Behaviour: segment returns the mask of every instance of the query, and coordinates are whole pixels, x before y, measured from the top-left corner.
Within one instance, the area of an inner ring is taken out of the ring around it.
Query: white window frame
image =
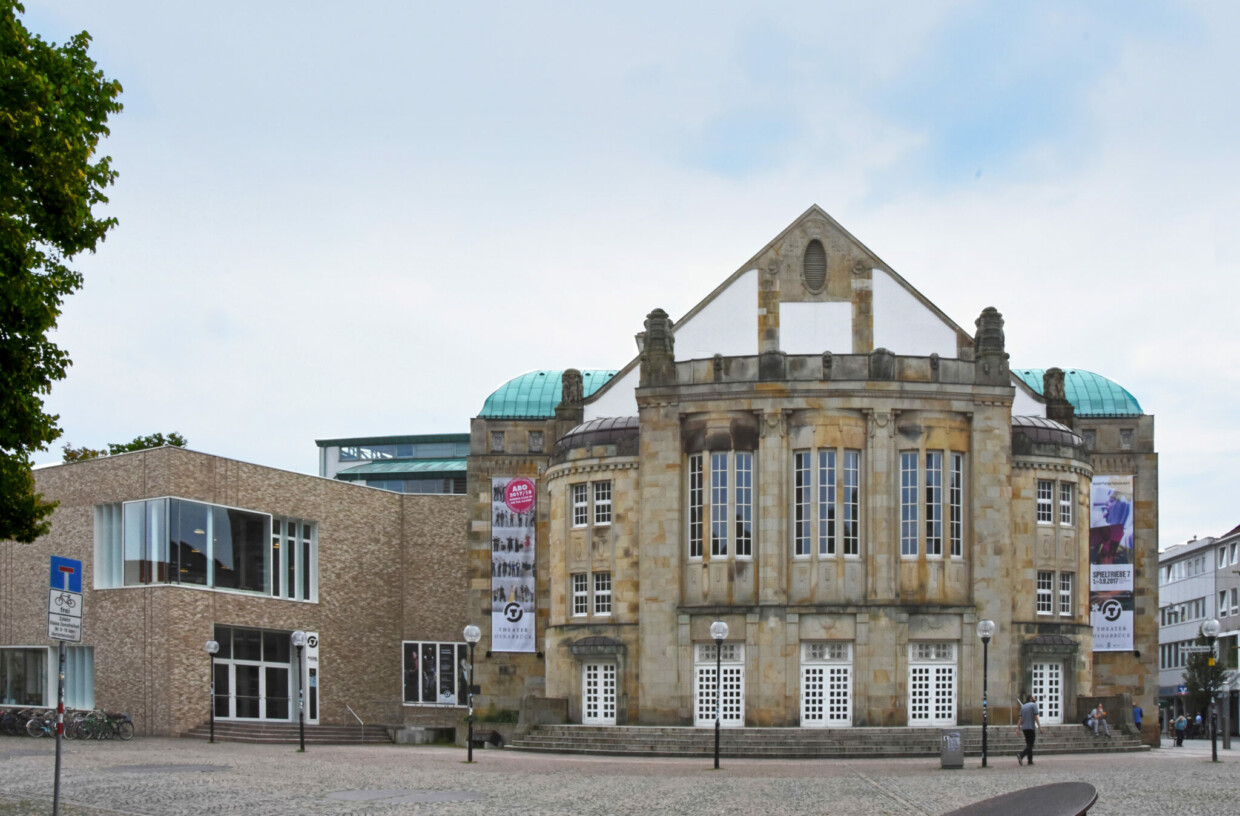
[[[574,529],[585,528],[588,524],[589,515],[588,494],[588,484],[583,482],[570,485],[572,514],[571,523]]]
[[[793,489],[789,515],[792,538],[791,544],[793,557],[798,559],[847,557],[859,558],[860,526],[860,449],[823,447],[793,451],[791,470]]]
[[[951,466],[949,492],[949,524],[950,554],[952,558],[963,558],[963,505],[964,483],[964,453],[952,452],[950,456]]]
[[[902,451],[900,455],[900,553],[902,558],[916,558],[919,554],[919,521],[920,499],[919,481],[920,469],[920,457],[918,451]]]
[[[584,573],[573,573],[570,578],[571,617],[583,617],[588,615],[589,607],[588,574]]]
[[[612,523],[612,484],[611,480],[592,482],[593,504],[593,525],[598,526],[606,526]]]
[[[1055,481],[1051,480],[1038,479],[1036,483],[1036,522],[1040,525],[1053,523],[1054,519],[1053,506]]]
[[[1218,609],[1218,617],[1226,617],[1228,614],[1227,599],[1227,590],[1219,590]]]
[[[754,489],[754,453],[750,451],[729,450],[698,453],[689,455],[687,490],[689,559],[703,559],[706,537],[710,538],[709,557],[713,559],[752,559],[754,527],[753,515]]]
[[[1073,614],[1073,602],[1075,578],[1075,573],[1069,572],[1059,572],[1059,594],[1058,612],[1061,617],[1071,617]]]
[[[688,465],[687,502],[689,559],[700,560],[703,556],[705,499],[704,486],[704,457],[700,452],[688,456]]]
[[[598,616],[610,616],[612,611],[612,577],[609,571],[593,572],[593,615]]]
[[[941,558],[943,554],[944,526],[943,499],[943,483],[944,459],[942,451],[926,451],[924,456],[925,534],[925,549],[927,557]]]
[[[1075,497],[1075,485],[1070,482],[1059,482],[1059,523],[1065,526],[1069,526],[1073,525],[1074,514],[1073,510]]]
[[[1036,575],[1036,602],[1035,607],[1037,615],[1050,615],[1054,613],[1053,593],[1055,588],[1055,572],[1039,570]]]

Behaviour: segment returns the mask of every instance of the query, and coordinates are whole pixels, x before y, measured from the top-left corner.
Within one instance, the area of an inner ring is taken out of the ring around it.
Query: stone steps
[[[967,756],[981,756],[981,726],[949,728],[864,728],[830,729],[777,728],[724,728],[720,734],[720,755],[729,757],[812,758],[874,758],[939,756],[941,748],[941,734],[945,731],[959,732]],[[623,726],[544,725],[535,727],[506,745],[508,749],[540,752],[694,757],[714,754],[714,728]],[[1096,738],[1080,725],[1047,726],[1037,740],[1036,753],[1058,754],[1139,751],[1146,749],[1137,735],[1116,733],[1112,738]],[[992,761],[1011,760],[1024,746],[1024,738],[1010,725],[988,727],[988,756]]]
[[[216,741],[283,744],[298,744],[300,739],[298,723],[249,723],[216,720],[214,737]],[[305,727],[305,743],[310,744],[391,744],[392,740],[386,727],[378,725],[349,725],[309,724]],[[181,735],[189,738],[210,739],[210,722],[199,725]]]

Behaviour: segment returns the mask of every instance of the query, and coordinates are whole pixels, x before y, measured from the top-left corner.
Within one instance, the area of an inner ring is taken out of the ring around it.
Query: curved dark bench
[[[1043,785],[1012,792],[971,804],[945,814],[942,816],[996,816],[1017,813],[1035,816],[1084,816],[1097,800],[1097,791],[1093,785],[1080,782],[1068,782]]]

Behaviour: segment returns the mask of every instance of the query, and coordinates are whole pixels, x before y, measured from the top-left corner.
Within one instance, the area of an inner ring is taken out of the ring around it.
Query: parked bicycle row
[[[97,710],[66,710],[64,724],[64,736],[69,739],[132,739],[134,728],[130,714],[108,712]],[[31,737],[56,736],[56,713],[54,709],[40,708],[6,709],[0,712],[0,733],[10,736],[26,735]]]

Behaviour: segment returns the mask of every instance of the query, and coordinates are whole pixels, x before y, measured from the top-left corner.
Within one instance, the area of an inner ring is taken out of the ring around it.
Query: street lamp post
[[[305,752],[304,711],[304,694],[303,681],[304,677],[303,664],[303,649],[307,641],[307,634],[301,630],[296,630],[291,635],[291,644],[297,648],[298,683],[298,709],[299,731],[299,752]]]
[[[210,703],[209,708],[210,732],[209,743],[214,743],[215,695],[214,678],[214,662],[220,647],[218,642],[212,639],[207,641],[205,645],[205,650],[210,657]]]
[[[470,664],[469,669],[467,751],[467,762],[473,763],[473,752],[474,734],[473,730],[474,718],[473,705],[474,683],[474,665],[475,647],[481,636],[480,628],[472,624],[465,627],[463,634],[465,640],[469,646],[469,656]]]
[[[981,767],[987,767],[988,753],[987,731],[988,719],[988,649],[989,643],[996,630],[996,624],[991,620],[985,619],[978,622],[976,631],[983,644],[983,695],[982,752]]]
[[[1220,625],[1217,619],[1212,618],[1203,622],[1200,627],[1200,634],[1207,639],[1209,649],[1208,656],[1208,682],[1210,698],[1209,712],[1212,756],[1212,761],[1218,762],[1215,714],[1216,705],[1215,694],[1215,665],[1214,646],[1220,631]]]
[[[710,625],[710,634],[716,645],[716,659],[715,694],[716,698],[715,717],[714,764],[715,769],[719,769],[721,714],[721,698],[722,694],[721,681],[721,652],[723,643],[729,632],[729,628],[726,622],[716,621]]]

